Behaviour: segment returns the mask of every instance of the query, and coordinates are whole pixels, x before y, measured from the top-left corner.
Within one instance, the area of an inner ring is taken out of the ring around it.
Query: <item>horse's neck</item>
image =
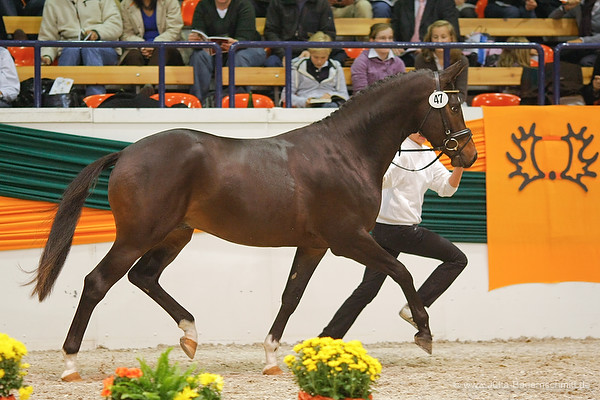
[[[340,113],[340,118],[332,118],[331,122],[335,125],[341,135],[347,136],[358,154],[363,154],[365,158],[361,161],[371,164],[376,175],[383,174],[387,169],[401,144],[411,131],[412,126],[416,124],[408,107],[409,102],[398,99],[392,102],[379,100],[368,106],[378,110],[377,114],[369,111],[361,104],[348,104],[347,113]],[[349,106],[359,106],[354,108]]]

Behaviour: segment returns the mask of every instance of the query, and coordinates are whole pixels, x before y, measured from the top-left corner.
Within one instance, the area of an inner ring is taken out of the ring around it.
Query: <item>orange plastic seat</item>
[[[186,93],[165,93],[165,104],[168,108],[176,104],[183,104],[190,108],[202,108],[201,102],[198,98],[193,95]],[[157,93],[149,97],[155,100],[159,100],[159,94]]]
[[[182,19],[183,19],[184,26],[190,26],[192,25],[193,17],[196,6],[199,2],[201,0],[184,0],[181,4]]]
[[[101,94],[91,95],[84,98],[83,100],[87,107],[93,108],[97,108],[103,101],[112,96],[113,96],[113,93],[108,93],[104,94]]]
[[[252,93],[253,107],[256,108],[271,108],[276,107],[272,99],[265,95]],[[235,95],[235,108],[248,108],[249,94],[247,93],[239,93]],[[229,96],[225,96],[222,101],[222,107],[226,108],[229,107]]]
[[[471,106],[475,107],[484,106],[505,106],[520,105],[521,98],[516,95],[504,93],[483,93],[478,95],[473,98]]]
[[[364,48],[344,48],[344,50],[348,56],[349,57],[353,59],[354,59],[360,55],[364,50],[367,50]]]
[[[15,66],[34,66],[34,47],[7,47],[13,58],[15,62]]]
[[[542,44],[541,45],[544,51],[544,60],[546,64],[551,63],[554,61],[554,50],[549,46]],[[530,62],[530,66],[533,67],[537,67],[539,64],[537,60],[533,59]]]
[[[475,5],[475,11],[478,17],[479,18],[483,18],[485,17],[484,12],[488,2],[488,0],[477,0],[476,4]]]

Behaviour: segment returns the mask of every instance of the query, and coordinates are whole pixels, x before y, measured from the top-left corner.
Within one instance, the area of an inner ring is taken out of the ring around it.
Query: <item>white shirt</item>
[[[384,176],[383,181],[382,200],[377,222],[386,224],[399,225],[411,225],[421,223],[422,206],[427,189],[431,189],[442,197],[450,197],[456,192],[457,188],[451,186],[448,181],[451,174],[440,161],[436,160],[431,166],[419,171],[408,171],[391,164]],[[411,152],[402,152],[394,158],[393,162],[407,169],[419,169],[430,163],[437,155],[432,151]],[[412,149],[427,148],[408,138],[401,144],[401,149]]]
[[[16,99],[20,91],[20,83],[14,61],[10,53],[6,48],[0,47],[0,89],[6,102],[11,102]]]

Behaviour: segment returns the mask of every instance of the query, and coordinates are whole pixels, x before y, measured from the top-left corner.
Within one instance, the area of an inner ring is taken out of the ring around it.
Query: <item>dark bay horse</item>
[[[432,347],[432,338],[425,309],[415,290],[411,276],[406,267],[380,247],[370,235],[380,206],[382,178],[400,145],[410,133],[420,131],[434,146],[449,156],[454,166],[470,167],[478,155],[470,131],[466,128],[454,80],[466,64],[456,63],[440,73],[424,70],[391,77],[358,94],[330,116],[312,124],[277,136],[259,139],[231,139],[187,129],[173,129],[147,137],[118,152],[103,157],[84,168],[66,189],[56,215],[34,279],[33,293],[42,301],[49,295],[69,253],[76,224],[91,186],[102,170],[114,166],[109,181],[109,200],[116,224],[116,238],[109,252],[86,277],[77,310],[63,346],[66,360],[62,380],[79,379],[76,358],[92,312],[111,287],[126,274],[131,282],[158,303],[175,321],[184,333],[179,344],[191,359],[196,353],[197,333],[193,316],[170,296],[158,283],[160,275],[189,241],[195,227],[234,243],[255,246],[293,246],[297,248],[279,311],[265,340],[266,362],[264,373],[280,373],[275,355],[287,321],[296,308],[311,276],[327,250],[388,274],[402,287],[418,329],[414,341],[430,354]]]

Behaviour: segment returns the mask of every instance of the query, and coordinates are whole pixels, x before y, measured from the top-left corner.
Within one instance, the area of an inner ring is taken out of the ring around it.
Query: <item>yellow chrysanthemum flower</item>
[[[19,391],[19,399],[22,400],[28,400],[31,395],[33,391],[33,387],[31,386],[24,386],[26,387],[19,388],[18,393]]]
[[[187,386],[180,392],[175,396],[173,400],[190,400],[199,396],[199,395],[196,389],[192,389],[188,386]]]

